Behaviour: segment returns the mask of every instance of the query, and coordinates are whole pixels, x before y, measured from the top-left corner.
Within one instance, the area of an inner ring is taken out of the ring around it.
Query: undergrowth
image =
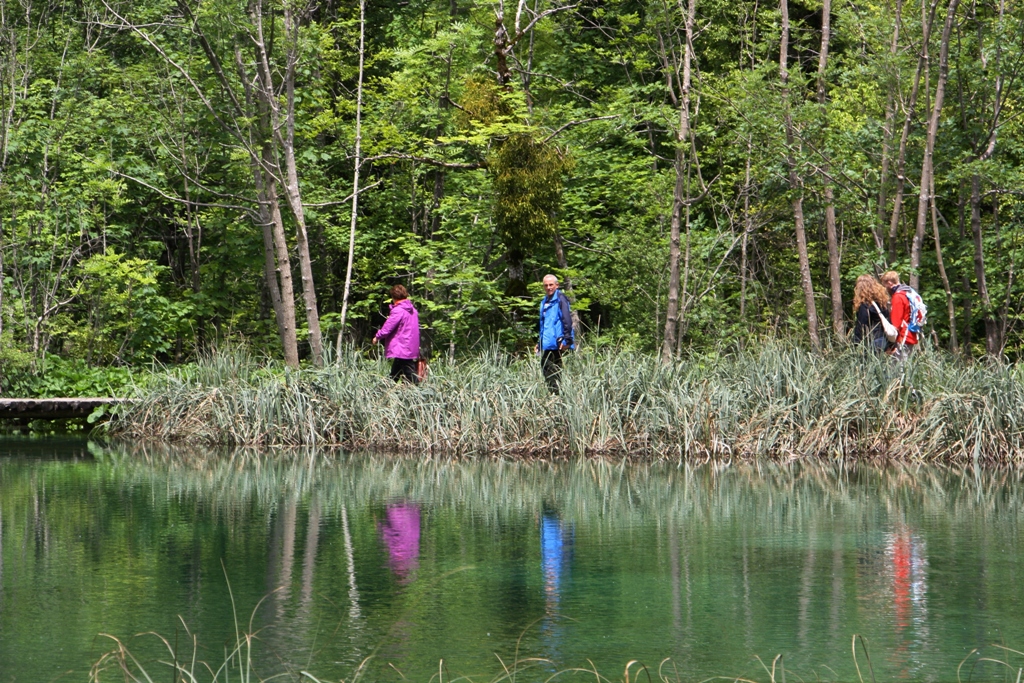
[[[466,361],[433,363],[428,380],[417,386],[390,382],[385,364],[348,352],[322,369],[288,369],[237,347],[212,353],[197,363],[147,378],[135,404],[122,409],[108,427],[114,434],[139,439],[227,445],[272,446],[304,445],[425,452],[461,456],[485,455],[544,457],[603,456],[689,460],[741,458],[847,457],[955,462],[1016,461],[1024,457],[1024,384],[1017,366],[963,362],[935,353],[922,353],[903,364],[850,348],[815,354],[777,342],[756,349],[696,357],[669,364],[649,355],[611,351],[580,352],[567,359],[559,396],[548,395],[534,358],[523,359],[492,351]]]

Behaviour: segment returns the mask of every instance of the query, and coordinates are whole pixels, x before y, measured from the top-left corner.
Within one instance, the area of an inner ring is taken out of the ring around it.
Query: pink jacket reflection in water
[[[412,574],[418,567],[418,562],[420,531],[420,511],[417,505],[410,503],[402,503],[387,506],[385,520],[378,524],[379,532],[388,552],[390,567],[397,577],[400,583],[406,583],[411,580]]]

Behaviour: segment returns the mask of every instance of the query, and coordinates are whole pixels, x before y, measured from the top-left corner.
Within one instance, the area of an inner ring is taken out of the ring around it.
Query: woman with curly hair
[[[875,306],[875,303],[883,316],[889,317],[889,295],[884,285],[871,275],[866,274],[858,277],[855,284],[853,306],[856,317],[856,323],[854,328],[853,339],[855,343],[863,342],[869,344],[878,352],[884,352],[888,344],[884,329]]]

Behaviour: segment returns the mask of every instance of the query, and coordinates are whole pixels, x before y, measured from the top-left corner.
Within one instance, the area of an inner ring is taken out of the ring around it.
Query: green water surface
[[[520,681],[597,680],[593,674],[567,672],[577,666],[620,681],[631,659],[630,681],[653,679],[699,681],[716,675],[770,681],[758,658],[789,680],[859,680],[850,643],[863,636],[876,680],[954,681],[961,680],[1015,680],[1024,657],[993,647],[994,643],[1024,649],[1024,553],[1021,524],[1024,486],[1018,472],[967,472],[921,467],[875,467],[828,464],[678,466],[670,464],[455,462],[320,452],[203,452],[66,441],[0,441],[0,682],[88,681],[92,666],[120,640],[157,682],[174,679],[166,661],[205,660],[216,670],[241,635],[251,632],[251,681],[308,671],[323,681],[359,678],[370,681],[494,681],[506,675]],[[115,658],[106,658],[99,680],[120,681]],[[243,680],[238,657],[217,680]],[[870,681],[868,658],[858,648],[860,675]],[[978,647],[1009,666],[979,660]]]

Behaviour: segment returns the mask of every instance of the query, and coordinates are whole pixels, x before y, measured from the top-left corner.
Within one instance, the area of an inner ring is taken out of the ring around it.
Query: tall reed
[[[238,347],[219,351],[192,365],[150,378],[138,392],[138,401],[121,411],[109,426],[113,433],[136,439],[251,446],[340,445],[348,448],[411,451],[463,456],[482,455],[549,457],[598,455],[687,460],[769,457],[787,459],[805,456],[879,458],[956,462],[1019,461],[1024,455],[1024,384],[1017,366],[960,362],[932,352],[901,364],[848,348],[820,356],[777,342],[756,349],[694,358],[667,365],[649,355],[608,351],[579,353],[567,359],[559,397],[547,394],[535,360],[511,357],[494,349],[467,361],[434,363],[429,380],[418,386],[391,383],[383,364],[349,352],[324,369],[289,370]]]

